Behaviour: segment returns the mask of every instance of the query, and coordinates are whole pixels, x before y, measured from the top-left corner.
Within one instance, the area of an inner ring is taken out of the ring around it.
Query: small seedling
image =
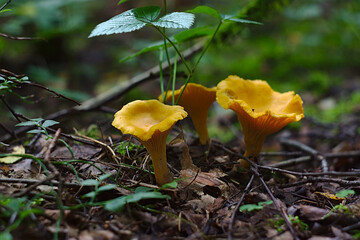
[[[175,188],[177,187],[177,183],[176,181],[172,181],[172,182],[165,184],[158,189],[154,189],[140,186],[135,189],[135,193],[117,198],[106,202],[105,207],[108,211],[118,212],[122,211],[126,204],[139,202],[140,200],[151,199],[171,199],[170,195],[163,194],[159,191],[166,188]]]
[[[264,205],[268,205],[273,204],[273,201],[271,200],[268,201],[260,202],[256,204],[247,204],[240,207],[239,210],[241,212],[246,212],[244,211],[250,212],[254,210],[262,210],[264,206]]]
[[[90,204],[93,204],[96,196],[101,192],[104,191],[106,191],[114,189],[117,185],[113,184],[108,184],[100,186],[105,179],[109,178],[112,174],[109,173],[109,174],[102,175],[98,177],[98,181],[97,179],[88,179],[81,182],[80,184],[84,186],[92,186],[95,188],[94,191],[92,191],[82,196],[85,198],[90,198]]]

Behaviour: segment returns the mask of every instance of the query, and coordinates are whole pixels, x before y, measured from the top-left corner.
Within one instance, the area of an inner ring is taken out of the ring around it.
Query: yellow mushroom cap
[[[235,111],[242,126],[246,148],[246,156],[257,156],[260,152],[264,141],[267,135],[271,134],[279,130],[291,122],[298,121],[304,117],[304,113],[300,96],[291,91],[283,93],[276,92],[269,86],[267,82],[260,80],[245,80],[237,76],[231,75],[217,85],[217,101],[223,108]]]
[[[199,135],[200,143],[205,144],[208,140],[208,134],[206,124],[208,110],[211,105],[216,99],[216,87],[208,88],[200,84],[188,83],[178,103],[181,106],[188,112]],[[175,101],[177,100],[184,87],[183,85],[182,87],[174,92]],[[165,101],[170,101],[172,98],[173,92],[168,90]],[[158,100],[163,101],[163,95],[160,95]]]
[[[115,115],[112,125],[118,129],[122,131],[123,134],[130,134],[136,136],[139,140],[144,141],[148,141],[153,135],[156,131],[164,132],[170,129],[177,121],[185,118],[187,114],[181,106],[172,106],[166,105],[162,103],[157,100],[137,100],[127,104],[119,111]]]

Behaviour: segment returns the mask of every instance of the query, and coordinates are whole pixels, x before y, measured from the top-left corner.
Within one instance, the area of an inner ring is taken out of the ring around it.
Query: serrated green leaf
[[[85,186],[95,186],[100,184],[100,182],[94,179],[89,179],[85,180],[79,183],[82,185]]]
[[[121,33],[129,32],[134,31],[140,29],[146,25],[147,24],[143,22],[138,20],[134,15],[133,10],[128,10],[108,20],[97,25],[94,30],[93,30],[89,36],[89,38],[102,35],[107,35]]]
[[[161,8],[157,6],[145,6],[147,7],[143,7],[132,9],[132,11],[136,19],[149,23],[150,23],[156,20],[160,14],[161,10]]]
[[[222,18],[218,11],[215,9],[208,6],[198,6],[191,10],[189,10],[186,12],[195,13],[206,14],[214,17],[218,19],[218,20],[222,20]]]
[[[170,28],[190,28],[194,22],[195,17],[194,15],[190,13],[180,12],[174,12],[161,17],[158,21],[151,23],[154,25],[159,27]]]
[[[59,122],[52,120],[46,120],[42,125],[42,127],[46,127],[44,128],[48,127],[58,124],[59,124]]]
[[[200,37],[207,36],[211,35],[213,32],[214,31],[212,27],[208,26],[204,26],[204,27],[193,28],[191,29],[185,30],[175,35],[174,34],[174,38],[178,43],[187,41],[188,40],[195,39]]]
[[[98,189],[98,191],[106,191],[111,190],[117,187],[117,185],[113,184],[108,184],[106,185],[100,186]]]

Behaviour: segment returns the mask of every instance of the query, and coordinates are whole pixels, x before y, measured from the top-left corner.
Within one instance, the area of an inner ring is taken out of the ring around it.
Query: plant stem
[[[201,52],[199,57],[189,74],[186,80],[183,88],[177,100],[176,104],[178,104],[179,101],[184,91],[187,86],[187,85],[192,77],[192,76],[200,61],[204,55],[206,51],[207,51],[215,36],[220,28],[222,24],[222,21],[220,21],[217,27],[211,37],[209,41],[206,45]]]
[[[175,94],[176,80],[177,64],[177,59],[178,55],[175,56],[174,67],[173,71],[172,86],[172,105],[175,105]]]
[[[165,39],[172,45],[177,53],[180,57],[183,63],[187,69],[189,73],[189,75],[192,75],[192,71],[191,69],[182,55],[179,50],[174,43],[174,42],[171,41],[165,34],[161,29],[153,25],[150,26],[153,26],[164,38]]]

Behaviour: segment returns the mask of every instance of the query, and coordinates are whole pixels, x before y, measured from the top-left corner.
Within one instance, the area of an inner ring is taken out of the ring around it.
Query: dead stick
[[[234,210],[231,216],[231,217],[228,228],[228,240],[232,240],[232,236],[233,226],[237,212],[244,198],[248,192],[252,184],[255,175],[253,174],[250,179],[243,193]]]
[[[280,188],[286,188],[290,187],[303,185],[307,183],[326,182],[331,182],[339,184],[339,185],[348,187],[351,186],[360,186],[360,181],[351,181],[342,179],[338,179],[322,177],[313,177],[315,178],[310,178],[292,183],[284,184],[279,185]]]
[[[320,161],[322,170],[323,172],[327,172],[328,170],[328,165],[326,159],[324,155],[320,153],[316,150],[300,142],[293,140],[281,138],[280,140],[279,140],[281,144],[298,148],[298,149],[312,155],[316,160]]]
[[[287,215],[280,207],[276,199],[267,185],[255,167],[251,166],[251,169],[254,174],[259,178],[262,184],[265,188],[273,202],[273,203],[278,211],[279,211],[281,215],[289,229],[292,235],[295,240],[299,240],[299,238],[296,233]]]

